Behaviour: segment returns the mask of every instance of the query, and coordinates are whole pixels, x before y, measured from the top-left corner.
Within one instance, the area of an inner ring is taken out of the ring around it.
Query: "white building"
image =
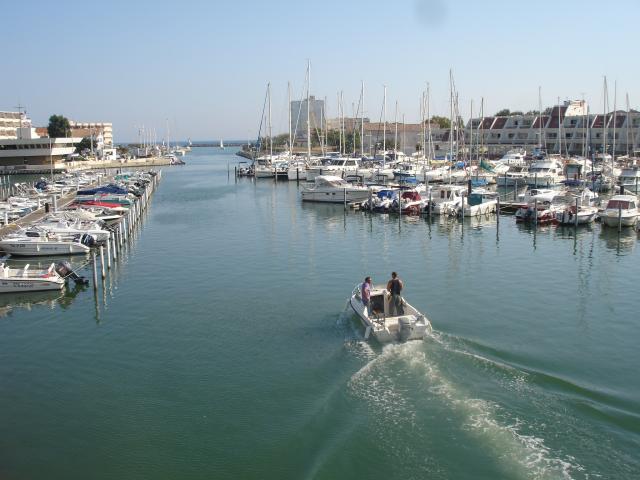
[[[17,138],[4,139],[0,140],[0,173],[23,173],[49,171],[60,171],[64,169],[64,159],[75,151],[75,144],[80,142],[82,138],[42,138],[37,135],[35,129],[29,125],[17,128]]]
[[[17,128],[21,127],[21,119],[24,118],[24,114],[20,112],[16,112],[0,111],[0,140],[5,139],[14,139],[18,136],[16,134]]]

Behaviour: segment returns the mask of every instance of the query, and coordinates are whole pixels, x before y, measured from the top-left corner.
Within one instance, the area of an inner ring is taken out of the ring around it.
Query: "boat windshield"
[[[610,200],[609,201],[607,205],[607,209],[625,209],[634,208],[634,206],[629,206],[634,204],[631,202],[624,200],[612,200],[614,199]]]

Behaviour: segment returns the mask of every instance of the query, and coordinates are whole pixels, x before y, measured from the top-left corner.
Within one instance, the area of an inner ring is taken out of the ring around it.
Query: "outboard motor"
[[[407,341],[411,336],[413,332],[414,328],[411,317],[403,316],[398,319],[399,329],[399,341],[403,342]]]
[[[61,277],[65,278],[70,278],[78,285],[85,285],[89,283],[86,278],[78,275],[73,269],[71,265],[68,261],[61,261],[56,265],[55,270]]]
[[[97,242],[94,236],[89,234],[82,234],[79,239],[78,242],[90,248],[95,246]]]

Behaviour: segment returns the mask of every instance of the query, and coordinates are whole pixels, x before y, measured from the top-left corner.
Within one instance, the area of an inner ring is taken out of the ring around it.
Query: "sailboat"
[[[225,149],[224,144],[222,139],[220,139],[220,141],[219,148],[221,149]]]

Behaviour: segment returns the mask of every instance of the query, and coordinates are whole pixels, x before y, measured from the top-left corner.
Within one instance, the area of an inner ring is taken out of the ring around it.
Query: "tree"
[[[538,115],[540,114],[539,110],[531,110],[527,111],[525,115]]]
[[[512,111],[511,113],[510,111],[510,116],[522,116],[523,114],[523,112],[521,111]]]
[[[71,129],[70,124],[67,118],[61,115],[52,115],[49,119],[49,124],[47,128],[49,137],[52,138],[71,137]]]
[[[81,153],[86,150],[90,150],[92,142],[90,137],[85,137],[77,144],[75,152],[77,153]]]
[[[439,128],[446,129],[450,128],[451,124],[450,119],[446,117],[438,116],[432,116],[430,120],[431,123],[435,123],[438,124]]]
[[[503,109],[499,111],[494,115],[497,116],[509,116],[511,113],[509,109]]]

